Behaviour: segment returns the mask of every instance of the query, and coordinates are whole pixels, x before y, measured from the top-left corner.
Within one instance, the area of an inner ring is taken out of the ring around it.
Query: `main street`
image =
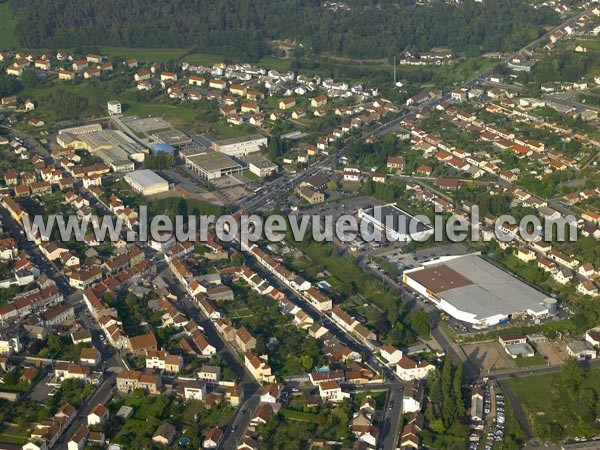
[[[223,450],[234,450],[243,436],[260,401],[261,388],[259,384],[246,369],[244,363],[235,348],[221,337],[214,324],[197,306],[190,298],[164,262],[156,264],[164,269],[159,273],[167,282],[172,292],[178,296],[177,306],[183,310],[189,318],[197,322],[203,329],[208,341],[213,345],[229,367],[235,372],[244,390],[244,398],[232,419],[224,430],[224,437],[219,446]]]
[[[254,195],[237,204],[237,209],[252,212],[256,212],[267,205],[271,205],[274,201],[286,192],[293,190],[301,184],[307,178],[320,172],[333,164],[345,153],[347,148],[343,147],[334,155],[330,155],[312,165],[306,170],[293,175],[287,173],[267,185],[260,195]],[[362,139],[373,136],[380,136],[398,127],[403,120],[413,115],[419,110],[433,108],[442,102],[450,100],[451,94],[449,92],[439,98],[429,100],[419,105],[411,107],[403,114],[362,135]],[[568,19],[545,34],[507,56],[502,62],[507,63],[518,54],[531,52],[557,30],[569,24],[575,23],[582,16],[592,11],[586,10]],[[477,84],[485,82],[494,72],[494,68],[474,76],[455,88],[471,89]]]
[[[87,416],[98,403],[107,404],[112,396],[113,389],[116,383],[117,371],[106,371],[100,385],[96,387],[90,397],[84,401],[78,410],[76,416],[73,420],[62,433],[60,437],[57,441],[54,447],[61,450],[67,450],[69,440],[82,425],[87,425]]]
[[[370,384],[363,388],[375,390],[381,389],[385,386],[389,389],[388,402],[384,412],[385,416],[379,437],[382,446],[378,448],[386,450],[394,450],[397,444],[398,432],[402,415],[402,402],[403,384],[399,381],[395,372],[390,368],[378,360],[371,349],[359,341],[352,335],[343,329],[326,314],[318,310],[311,304],[305,300],[301,293],[292,288],[267,271],[253,259],[247,258],[247,263],[252,269],[286,295],[286,298],[301,308],[312,318],[315,323],[321,323],[342,344],[357,351],[365,357],[365,362],[372,370],[382,375],[382,384]],[[355,386],[347,385],[347,387],[356,390]]]

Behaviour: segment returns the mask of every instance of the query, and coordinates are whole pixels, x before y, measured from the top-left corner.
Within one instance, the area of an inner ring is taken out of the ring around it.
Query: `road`
[[[238,210],[256,211],[267,205],[271,204],[277,198],[287,191],[295,189],[299,184],[307,178],[318,173],[326,167],[332,165],[346,150],[345,146],[334,155],[330,155],[314,164],[305,171],[294,175],[286,174],[270,183],[259,195],[255,195],[239,203]],[[384,134],[398,126],[402,120],[412,115],[419,110],[431,108],[452,98],[449,92],[439,98],[429,100],[416,107],[412,107],[404,114],[381,125],[377,128],[363,135],[362,139],[372,136],[378,136]],[[533,51],[542,42],[558,29],[575,22],[582,16],[592,10],[586,10],[555,27],[539,38],[529,43],[506,57],[502,62],[507,63],[515,56],[521,53]],[[485,82],[493,73],[495,69],[491,69],[485,72],[475,76],[455,88],[471,89],[477,84]]]
[[[113,389],[116,383],[117,373],[112,371],[110,372],[105,372],[103,380],[97,388],[93,392],[87,401],[84,402],[77,412],[76,416],[68,427],[63,432],[54,447],[61,450],[67,450],[68,440],[74,435],[81,425],[87,425],[87,416],[94,407],[99,403],[106,404],[111,398]]]
[[[342,344],[359,352],[365,357],[365,363],[377,373],[381,373],[384,380],[392,380],[396,382],[383,385],[378,384],[370,387],[376,389],[386,386],[390,389],[390,396],[393,400],[391,404],[392,408],[386,407],[384,424],[381,430],[380,437],[383,450],[395,450],[398,436],[397,432],[402,414],[402,400],[403,384],[398,381],[396,373],[377,359],[372,350],[344,330],[326,314],[318,310],[305,300],[301,293],[287,285],[267,271],[254,259],[249,257],[245,261],[253,270],[285,294],[287,299],[301,308],[312,318],[315,323],[320,323],[328,329]],[[347,385],[353,389],[357,389],[353,385]]]
[[[221,355],[227,364],[238,376],[238,381],[244,389],[244,399],[224,431],[224,437],[219,448],[225,450],[236,449],[239,441],[243,436],[258,405],[260,400],[261,387],[247,370],[236,349],[222,338],[212,321],[206,317],[193,301],[187,300],[189,297],[167,266],[160,274],[168,283],[173,292],[177,294],[178,300],[177,305],[190,319],[194,319],[203,329],[208,341],[215,347],[217,352]]]
[[[480,375],[479,370],[475,365],[471,363],[446,334],[440,326],[441,320],[441,313],[437,308],[424,303],[418,300],[417,294],[407,286],[384,273],[375,270],[368,265],[366,259],[361,259],[358,263],[362,270],[381,280],[384,284],[400,293],[400,299],[407,304],[408,309],[417,308],[429,315],[432,323],[430,333],[444,351],[449,352],[455,364],[463,364],[464,373],[466,378],[470,380],[474,380],[478,379]]]
[[[381,425],[378,440],[379,448],[387,450],[395,450],[398,445],[398,440],[400,433],[399,427],[401,423],[403,412],[402,406],[403,390],[403,385],[400,383],[395,383],[389,386],[388,396],[384,410],[384,419]]]
[[[34,242],[28,240],[21,227],[13,218],[8,211],[0,206],[0,217],[5,228],[17,242],[20,251],[24,251],[28,256],[33,264],[43,273],[55,282],[60,291],[66,298],[73,294],[74,290],[69,286],[65,277],[60,274],[54,264],[45,257]]]

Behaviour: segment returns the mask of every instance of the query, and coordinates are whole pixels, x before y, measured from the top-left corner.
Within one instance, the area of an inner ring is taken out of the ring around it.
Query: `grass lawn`
[[[2,50],[17,46],[17,42],[15,37],[13,33],[14,31],[15,23],[12,17],[10,7],[8,2],[0,3],[0,48]]]
[[[114,96],[105,90],[101,86],[84,83],[66,83],[52,84],[47,86],[32,88],[25,88],[19,95],[24,98],[29,97],[38,99],[53,92],[62,91],[67,91],[78,96],[86,98],[88,102],[85,113],[89,116],[97,116],[106,114],[106,102],[113,99]],[[51,123],[57,120],[61,120],[60,111],[56,111],[45,107],[41,101],[35,112],[36,116],[46,121],[46,123]]]
[[[243,176],[250,181],[254,181],[260,178],[255,174],[249,171],[248,171],[244,173]]]
[[[238,137],[247,135],[257,133],[257,129],[251,125],[245,124],[237,126],[231,126],[221,121],[210,125],[211,130],[212,130],[211,134],[220,139],[225,139]]]
[[[547,365],[547,362],[540,353],[536,353],[533,357],[525,358],[521,357],[517,357],[515,360],[516,365],[520,368],[523,368],[536,366]]]
[[[266,68],[276,70],[280,72],[285,72],[289,71],[290,64],[290,60],[287,60],[271,56],[265,56],[258,62],[257,66],[262,66]]]
[[[22,429],[23,428],[17,427],[3,426],[0,432],[0,443],[11,444],[22,445],[26,443],[30,435],[30,431],[26,428]]]
[[[211,66],[218,63],[223,62],[223,57],[219,55],[211,54],[196,53],[187,55],[182,58],[182,62],[186,62],[194,65]]]
[[[165,396],[132,395],[123,398],[115,403],[119,406],[114,409],[116,410],[124,405],[132,407],[134,409],[134,413],[131,419],[143,420],[147,417],[151,416],[161,418],[163,417],[168,407],[169,407],[170,399]]]
[[[359,405],[363,399],[369,396],[376,402],[376,410],[382,410],[384,409],[387,396],[387,391],[369,391],[367,392],[362,392],[356,395],[355,398],[356,404]]]
[[[0,436],[0,442],[4,444],[6,444],[23,445],[27,443],[29,436],[25,436],[21,437],[10,435],[3,434],[1,435]],[[7,432],[10,433],[10,431]]]
[[[21,91],[19,95],[25,97],[37,97],[48,94],[57,90],[67,90],[75,94],[86,97],[91,103],[104,103],[113,97],[113,96],[105,91],[101,85],[93,85],[88,82],[73,83],[63,82],[41,87],[26,88]]]
[[[105,56],[111,59],[128,58],[134,58],[141,62],[147,63],[175,61],[178,60],[187,53],[187,49],[161,48],[131,48],[109,47],[100,47],[100,53]]]
[[[323,417],[317,414],[312,413],[293,410],[285,409],[281,409],[280,412],[282,415],[291,420],[295,420],[300,421],[316,423],[322,423]]]
[[[600,42],[596,40],[580,39],[572,39],[574,40],[569,40],[558,43],[557,47],[562,50],[563,49],[574,49],[577,45],[581,45],[586,47],[588,52],[592,51],[596,52],[600,51]]]
[[[167,120],[172,119],[178,119],[188,121],[193,121],[198,112],[193,110],[172,105],[156,103],[145,103],[127,100],[123,104],[123,112],[129,115],[138,115],[144,117],[144,116],[157,115],[162,117]]]

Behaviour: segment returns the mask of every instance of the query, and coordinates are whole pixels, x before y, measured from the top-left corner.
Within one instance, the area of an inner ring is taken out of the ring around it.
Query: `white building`
[[[443,257],[425,263],[420,267],[404,271],[403,282],[423,296],[432,301],[435,306],[458,320],[472,324],[476,328],[483,328],[495,325],[514,316],[528,316],[534,318],[541,318],[548,315],[547,297],[543,294],[506,272],[487,262],[477,254]]]
[[[595,359],[597,355],[597,351],[591,343],[587,341],[574,341],[566,345],[566,350],[568,355],[578,359],[579,360],[584,360]]]
[[[267,144],[267,137],[258,134],[222,140],[213,142],[213,149],[218,152],[223,153],[230,156],[239,157],[252,153],[260,151],[262,147],[266,148]]]
[[[9,356],[15,353],[20,353],[23,349],[22,345],[18,336],[16,335],[12,337],[4,337],[0,338],[0,355]]]
[[[393,204],[388,205],[377,206],[370,208],[358,209],[358,216],[361,221],[366,221],[373,224],[375,231],[384,235],[388,240],[392,241],[409,242],[413,240],[421,242],[425,240],[434,233],[434,228],[398,208]]]
[[[258,158],[248,161],[248,167],[249,171],[254,174],[261,178],[265,177],[278,172],[278,166],[274,163],[266,159],[262,158]]]
[[[418,380],[426,379],[431,371],[435,371],[435,366],[424,360],[418,363],[405,356],[400,360],[399,360],[396,366],[396,373],[403,381]]]
[[[87,417],[87,421],[88,425],[92,425],[103,424],[107,420],[109,416],[109,412],[107,408],[102,404],[98,404],[90,412]]]
[[[114,101],[108,101],[107,106],[108,111],[109,115],[118,115],[122,114],[122,107],[120,102],[118,101],[112,100]]]
[[[143,169],[137,171],[131,172],[126,175],[124,179],[134,190],[143,194],[144,195],[151,195],[168,191],[169,189],[169,183],[150,169]]]
[[[402,359],[403,355],[402,351],[388,344],[383,344],[380,349],[380,353],[381,357],[385,360],[387,364],[392,365],[396,364]]]

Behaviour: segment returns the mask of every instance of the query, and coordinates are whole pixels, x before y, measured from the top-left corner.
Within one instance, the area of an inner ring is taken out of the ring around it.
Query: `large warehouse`
[[[134,169],[134,162],[143,162],[145,157],[144,149],[137,143],[122,131],[109,129],[104,129],[93,126],[84,126],[68,129],[60,130],[57,139],[57,143],[64,148],[69,147],[86,150],[102,159],[104,163],[111,167],[114,172],[126,172]]]
[[[124,179],[134,190],[143,194],[144,195],[151,195],[168,191],[169,185],[167,181],[151,170],[146,169],[131,172],[126,175]]]
[[[213,180],[230,174],[241,173],[243,169],[243,165],[226,155],[221,153],[216,152],[200,146],[191,146],[180,152],[180,155],[184,158],[186,166],[204,179],[209,180]]]
[[[359,209],[358,214],[359,219],[372,223],[377,230],[383,233],[388,240],[392,241],[409,242],[413,240],[420,241],[426,240],[434,231],[432,227],[424,223],[392,204]]]
[[[420,267],[405,271],[403,275],[403,282],[435,303],[437,307],[458,320],[473,324],[475,328],[486,328],[510,319],[525,316],[536,318],[548,315],[548,298],[540,292],[486,261],[477,254],[445,257],[425,263]]]

